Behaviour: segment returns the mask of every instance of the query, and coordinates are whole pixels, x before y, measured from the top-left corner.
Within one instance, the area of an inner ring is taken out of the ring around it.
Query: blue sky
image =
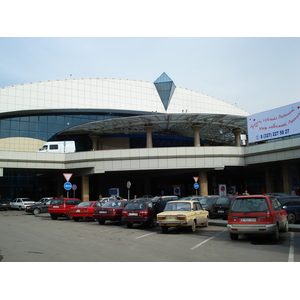
[[[254,7],[255,0],[251,1],[251,6],[246,6],[247,1],[218,1],[210,1],[210,6],[205,7],[200,5],[201,1],[185,1],[186,6],[178,5],[173,1],[152,1],[143,6],[137,0],[121,1],[121,6],[115,6],[118,1],[112,0],[109,7],[104,10],[102,6],[95,9],[87,5],[64,6],[66,1],[60,0],[59,11],[56,6],[42,7],[39,1],[35,1],[37,9],[42,8],[49,13],[44,15],[36,13],[27,15],[22,11],[27,9],[32,10],[29,4],[19,3],[19,10],[13,10],[14,0],[8,3],[15,19],[4,13],[0,21],[0,49],[0,87],[38,81],[73,78],[120,78],[154,82],[164,71],[174,81],[175,85],[212,96],[243,108],[252,114],[300,101],[300,38],[295,35],[297,12],[290,6],[285,8],[273,1],[271,10],[268,1],[257,1],[259,8]],[[143,14],[128,10],[131,4],[143,10]],[[6,30],[14,21],[18,20],[17,30]],[[231,14],[225,11],[225,7],[231,9],[230,4],[235,5]],[[283,24],[288,25],[288,34],[283,29]],[[86,5],[94,1],[86,0]],[[187,5],[194,3],[198,6]],[[287,0],[287,4],[294,1]]]

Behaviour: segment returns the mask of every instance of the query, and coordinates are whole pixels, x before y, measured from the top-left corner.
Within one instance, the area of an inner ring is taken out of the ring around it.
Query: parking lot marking
[[[289,251],[288,262],[294,262],[294,232],[291,232],[290,239],[290,246]]]
[[[224,230],[211,237],[198,244],[191,248],[191,250],[193,250],[207,242],[212,239],[216,237],[223,232],[227,230]]]
[[[151,232],[153,233],[149,233],[135,238],[136,239],[142,238],[153,234],[156,234],[156,232]]]

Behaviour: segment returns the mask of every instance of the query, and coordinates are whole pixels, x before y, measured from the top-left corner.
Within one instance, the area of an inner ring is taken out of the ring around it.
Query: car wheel
[[[230,233],[230,236],[231,240],[237,240],[238,238],[238,234],[236,234]]]
[[[271,238],[273,241],[277,241],[279,238],[279,229],[277,225],[276,224],[275,230],[271,237]]]
[[[78,223],[79,219],[78,217],[74,217],[73,219],[76,223],[77,221]]]
[[[288,214],[288,223],[291,224],[295,224],[296,220],[296,218],[294,214],[293,213],[289,213],[291,214]]]
[[[98,220],[99,225],[104,225],[105,224],[105,220]]]
[[[163,233],[167,233],[168,231],[168,227],[166,226],[162,226],[161,228]]]
[[[40,209],[36,208],[35,208],[33,212],[34,214],[35,215],[41,214],[40,213]]]
[[[51,219],[53,220],[57,220],[57,216],[51,215]]]
[[[132,228],[133,227],[133,223],[127,223],[127,228]]]
[[[192,226],[190,226],[190,228],[191,232],[195,232],[196,230],[196,222],[194,219]]]
[[[20,207],[19,205],[18,210],[21,211],[22,209],[21,205]]]

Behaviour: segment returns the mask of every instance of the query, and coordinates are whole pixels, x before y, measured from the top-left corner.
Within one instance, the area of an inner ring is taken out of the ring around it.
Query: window
[[[50,145],[50,150],[57,150],[58,148],[58,144],[53,144],[55,145]]]
[[[196,210],[200,210],[200,204],[198,203],[194,203],[193,205],[193,209]]]
[[[281,205],[276,198],[271,198],[271,201],[273,209],[274,210],[276,211],[281,210]]]
[[[56,200],[52,200],[51,203],[53,205],[62,205],[63,203],[63,199],[54,199]]]

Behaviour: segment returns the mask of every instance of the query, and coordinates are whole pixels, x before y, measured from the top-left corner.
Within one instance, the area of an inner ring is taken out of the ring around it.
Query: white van
[[[37,152],[41,152],[58,153],[71,153],[76,151],[75,145],[75,141],[50,141],[52,142],[48,142],[41,147]]]

